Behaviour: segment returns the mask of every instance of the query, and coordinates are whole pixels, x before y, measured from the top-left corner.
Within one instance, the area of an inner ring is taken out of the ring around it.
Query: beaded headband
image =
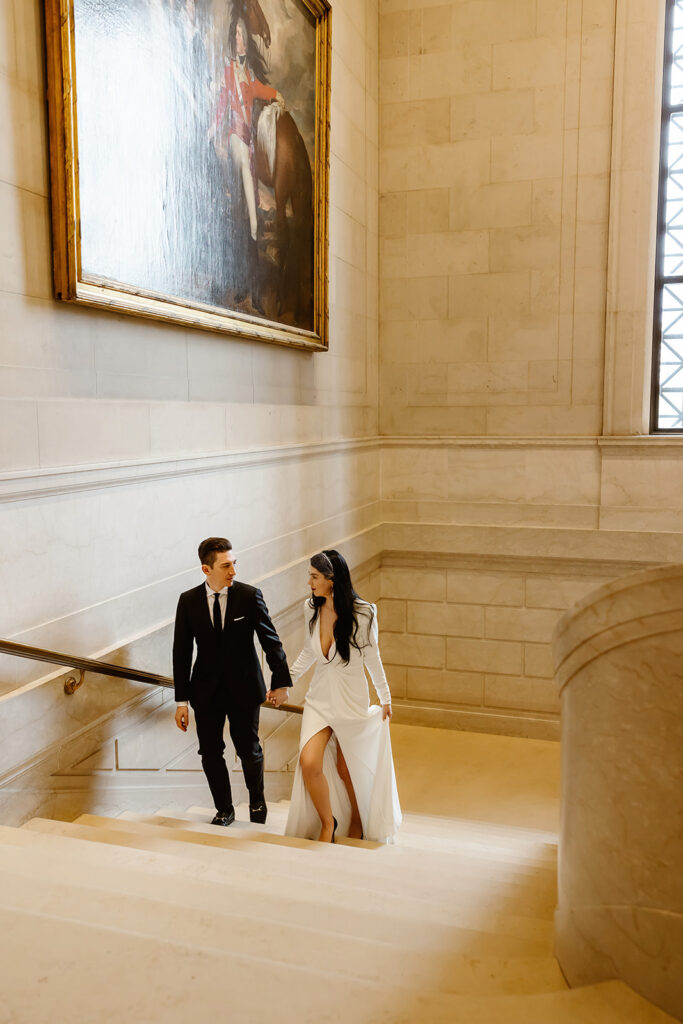
[[[322,551],[311,558],[311,564],[317,563],[316,567],[320,568],[327,576],[328,573],[330,577],[334,577],[334,571],[332,563],[328,556]]]

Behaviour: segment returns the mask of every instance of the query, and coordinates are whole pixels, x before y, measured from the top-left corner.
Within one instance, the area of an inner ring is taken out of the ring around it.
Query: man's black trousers
[[[260,704],[244,707],[233,702],[223,694],[218,694],[207,704],[194,709],[202,764],[217,811],[229,811],[233,806],[229,773],[224,757],[225,743],[223,737],[226,719],[229,724],[230,737],[241,762],[251,807],[264,803],[264,757],[258,734]]]

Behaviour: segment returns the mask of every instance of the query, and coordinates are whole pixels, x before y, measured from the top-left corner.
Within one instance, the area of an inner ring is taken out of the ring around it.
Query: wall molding
[[[425,726],[436,728],[454,728],[463,731],[512,736],[531,739],[560,740],[560,724],[558,718],[549,713],[521,711],[514,712],[495,709],[485,710],[461,706],[448,705],[436,702],[412,701],[401,697],[393,701],[394,712],[393,719],[396,724]]]
[[[255,468],[287,462],[361,452],[400,449],[535,449],[603,449],[632,447],[640,452],[651,448],[652,452],[667,450],[683,453],[683,438],[679,435],[649,435],[634,434],[625,436],[505,437],[442,435],[378,435],[332,441],[284,444],[242,449],[221,453],[194,454],[181,457],[163,457],[105,463],[23,470],[0,474],[0,503],[22,501],[193,475],[223,472],[236,469]]]
[[[375,450],[380,447],[381,439],[377,436],[321,442],[298,443],[250,448],[221,453],[194,454],[183,457],[160,457],[156,459],[133,460],[12,472],[0,475],[0,503],[27,500],[71,493],[200,474],[223,472],[227,470],[260,467],[278,463]]]
[[[165,699],[157,687],[150,687],[148,691],[143,691],[130,698],[74,731],[42,748],[38,749],[22,761],[0,775],[0,789],[7,787],[28,773],[39,767],[52,764],[55,771],[67,751],[74,749],[78,741],[96,732],[118,715],[125,717],[146,706],[156,706]],[[68,674],[68,670],[62,670],[59,675]],[[42,682],[47,682],[56,677],[52,676]]]
[[[599,439],[593,436],[537,437],[530,436],[508,437],[441,435],[386,435],[381,437],[382,446],[388,449],[399,448],[446,448],[450,449],[463,448],[501,449],[520,448],[546,449],[559,448],[595,448]]]
[[[647,453],[652,454],[661,451],[669,453],[675,452],[683,457],[683,435],[661,435],[604,436],[597,438],[599,449],[619,451],[623,450],[639,454]]]
[[[418,558],[395,550],[385,550],[381,557],[381,568],[408,567],[426,569],[451,569],[488,572],[508,572],[516,574],[565,575],[572,577],[580,575],[626,574],[643,568],[643,563],[625,559],[617,561],[579,557],[571,558],[530,557],[526,554],[448,553],[425,553]]]
[[[577,561],[588,565],[649,567],[664,563],[677,563],[683,561],[683,533],[615,530],[592,530],[514,526],[496,526],[420,523],[385,523],[383,529],[385,554],[392,550],[398,552],[419,551],[426,555],[473,556],[477,558],[528,558],[538,565],[545,559],[556,565],[574,565]]]
[[[387,449],[404,448],[433,449],[450,449],[469,448],[492,449],[604,449],[624,447],[633,447],[643,451],[649,448],[653,451],[670,449],[676,450],[683,455],[683,436],[660,434],[628,434],[619,436],[607,435],[540,437],[521,436],[511,437],[437,435],[391,436],[387,435],[380,438],[382,447]]]

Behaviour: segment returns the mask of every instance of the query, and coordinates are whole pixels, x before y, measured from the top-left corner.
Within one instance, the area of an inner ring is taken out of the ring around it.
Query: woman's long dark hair
[[[313,556],[310,563],[314,568],[328,579],[333,581],[333,600],[337,618],[334,627],[334,638],[337,652],[344,663],[349,664],[351,645],[361,652],[361,645],[358,641],[359,617],[358,604],[362,605],[362,617],[367,620],[370,629],[374,616],[372,606],[362,601],[353,587],[347,562],[339,552],[333,549],[329,549]],[[312,595],[309,602],[314,611],[310,624],[311,635],[317,621],[320,609],[325,602],[325,598]]]

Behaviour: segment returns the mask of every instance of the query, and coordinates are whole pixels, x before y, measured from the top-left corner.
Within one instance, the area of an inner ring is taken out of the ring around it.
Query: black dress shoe
[[[264,801],[260,803],[249,807],[250,821],[254,823],[259,823],[263,824],[266,822],[267,814],[267,807]]]
[[[220,826],[226,827],[232,824],[235,820],[235,815],[234,808],[232,808],[228,811],[218,811],[210,824]]]

